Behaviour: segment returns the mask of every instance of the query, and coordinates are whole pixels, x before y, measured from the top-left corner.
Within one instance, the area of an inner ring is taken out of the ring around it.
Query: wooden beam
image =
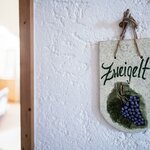
[[[34,103],[34,76],[33,72],[34,70],[33,61],[34,63],[33,57],[34,59],[33,50],[33,0],[19,0],[19,5],[20,25],[20,91],[21,111],[21,150],[34,150],[34,107],[33,109]]]

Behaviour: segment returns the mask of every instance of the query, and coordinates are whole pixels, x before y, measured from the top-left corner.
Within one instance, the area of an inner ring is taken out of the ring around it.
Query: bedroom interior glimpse
[[[19,42],[20,44],[19,33],[19,0],[0,0],[0,150],[18,150],[22,149],[20,147],[21,143],[20,139],[20,47]]]

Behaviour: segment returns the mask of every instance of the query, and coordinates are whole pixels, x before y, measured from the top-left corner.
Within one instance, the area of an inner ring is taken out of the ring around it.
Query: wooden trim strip
[[[34,68],[33,61],[34,63],[33,46],[33,0],[19,0],[19,5],[20,25],[20,91],[21,111],[21,150],[34,150],[34,102]]]

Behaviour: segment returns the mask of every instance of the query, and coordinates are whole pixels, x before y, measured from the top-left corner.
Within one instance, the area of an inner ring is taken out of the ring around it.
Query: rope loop
[[[134,36],[134,44],[135,44],[138,56],[139,56],[142,60],[143,56],[141,56],[138,46],[137,41],[138,37],[136,31],[137,27],[138,29],[138,24],[135,19],[131,16],[129,9],[127,9],[123,14],[123,18],[121,22],[119,23],[119,27],[123,28],[122,29],[122,31],[120,35],[120,38],[117,44],[116,49],[114,53],[114,57],[116,60],[116,55],[118,50],[119,44],[120,46],[120,41],[124,39],[127,27],[130,25],[132,28]]]

